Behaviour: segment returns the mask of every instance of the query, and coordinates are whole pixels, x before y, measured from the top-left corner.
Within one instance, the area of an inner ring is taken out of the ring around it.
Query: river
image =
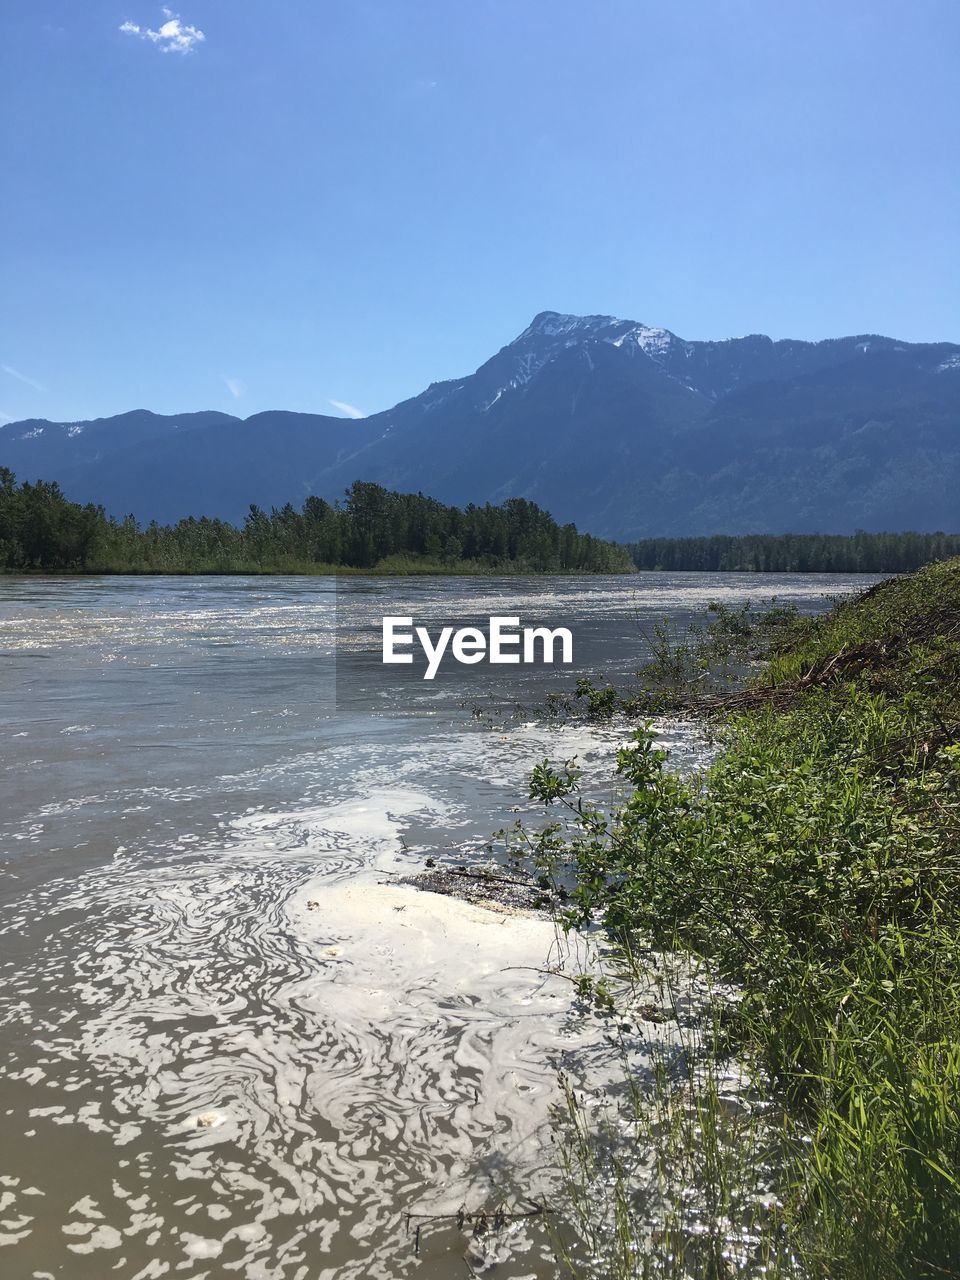
[[[292,1280],[467,1276],[470,1270],[517,1280],[555,1275],[543,1235],[518,1224],[490,1240],[473,1240],[448,1219],[424,1217],[418,1253],[407,1214],[444,1215],[502,1205],[517,1211],[555,1186],[549,1127],[559,1069],[603,1055],[604,1027],[577,1011],[570,983],[538,972],[561,956],[549,920],[504,915],[395,885],[430,858],[461,863],[480,855],[491,832],[529,811],[524,780],[538,759],[576,756],[598,788],[610,787],[610,750],[626,728],[558,724],[540,713],[545,697],[596,671],[622,682],[643,658],[644,634],[664,615],[681,624],[711,600],[776,599],[810,610],[874,580],[847,576],[653,574],[635,577],[532,579],[202,578],[0,579],[0,1056],[0,1273],[8,1280],[155,1280],[160,1276]],[[381,666],[379,620],[391,613],[429,625],[515,613],[527,624],[570,627],[575,640],[575,668],[443,666],[434,682]],[[695,765],[698,747],[689,733],[664,730],[679,768]]]

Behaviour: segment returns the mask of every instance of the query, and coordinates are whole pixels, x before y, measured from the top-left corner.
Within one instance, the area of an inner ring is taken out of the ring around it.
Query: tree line
[[[870,533],[859,531],[852,535],[801,534],[688,537],[647,539],[628,545],[636,567],[645,570],[678,570],[769,572],[842,572],[889,573],[910,572],[932,562],[960,555],[960,535],[941,533]]]
[[[11,470],[0,467],[0,572],[99,573],[200,573],[321,572],[327,569],[380,570],[387,572],[631,572],[634,566],[625,547],[578,532],[574,524],[559,525],[549,514],[525,499],[513,498],[501,504],[455,508],[419,494],[398,494],[373,483],[355,482],[336,505],[311,495],[298,510],[291,504],[267,512],[252,504],[242,526],[209,517],[191,517],[170,525],[140,525],[132,515],[120,520],[108,516],[100,506],[70,503],[55,482],[17,483]]]

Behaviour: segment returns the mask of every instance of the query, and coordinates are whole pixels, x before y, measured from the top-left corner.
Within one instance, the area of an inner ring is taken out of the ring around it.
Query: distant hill
[[[267,508],[314,494],[335,501],[355,479],[374,481],[396,491],[423,491],[457,506],[523,496],[600,536],[632,540],[652,536],[905,529],[960,530],[960,345],[912,344],[870,334],[811,343],[752,336],[712,342],[689,342],[668,331],[606,316],[569,316],[543,311],[520,335],[469,376],[437,384],[388,411],[358,421],[278,411],[241,419],[213,412],[164,417],[144,411],[71,424],[31,420],[0,427],[0,462],[24,479],[57,480],[73,500],[102,502],[109,513],[168,522],[198,511],[238,521],[252,500]]]

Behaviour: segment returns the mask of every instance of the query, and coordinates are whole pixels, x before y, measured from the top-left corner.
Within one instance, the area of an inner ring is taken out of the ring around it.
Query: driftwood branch
[[[461,1231],[468,1226],[473,1226],[472,1235],[480,1236],[501,1230],[508,1222],[538,1219],[554,1212],[551,1208],[530,1200],[531,1209],[509,1211],[500,1206],[492,1212],[486,1210],[468,1211],[464,1206],[452,1213],[421,1213],[407,1212],[405,1216],[408,1231],[413,1222],[417,1222],[414,1231],[414,1251],[419,1257],[422,1227],[428,1223],[451,1222]]]

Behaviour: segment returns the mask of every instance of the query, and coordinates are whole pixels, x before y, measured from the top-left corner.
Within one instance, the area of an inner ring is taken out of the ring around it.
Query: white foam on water
[[[4,931],[45,915],[55,926],[48,945],[13,977],[4,1025],[32,1029],[37,1055],[14,1069],[24,1088],[45,1094],[34,1121],[86,1133],[92,1167],[107,1174],[86,1198],[61,1207],[71,1257],[114,1250],[118,1231],[129,1272],[149,1276],[176,1231],[182,1256],[280,1280],[296,1275],[294,1258],[311,1258],[311,1276],[403,1276],[414,1262],[404,1212],[445,1213],[546,1192],[556,1175],[549,1148],[549,1108],[558,1101],[557,1068],[610,1052],[605,1025],[575,1013],[573,984],[544,972],[561,961],[553,926],[545,919],[506,915],[380,880],[421,863],[424,849],[463,828],[468,848],[490,832],[469,807],[475,791],[493,811],[516,794],[516,779],[541,754],[582,757],[597,768],[624,730],[560,729],[526,722],[505,732],[439,732],[414,742],[349,744],[285,763],[308,789],[301,804],[241,814],[222,824],[216,841],[179,838],[160,848],[127,847],[122,858],[26,896],[8,916]],[[105,1159],[103,1143],[132,1160],[143,1193],[135,1197],[115,1180],[119,1162]],[[170,1171],[185,1191],[179,1208],[162,1192]],[[36,1258],[41,1267],[58,1257],[48,1235]],[[521,1259],[531,1242],[514,1231],[509,1250]],[[443,1244],[442,1254],[469,1246],[458,1237]],[[506,1248],[506,1239],[490,1242],[491,1258]],[[55,1008],[41,997],[57,991]]]

